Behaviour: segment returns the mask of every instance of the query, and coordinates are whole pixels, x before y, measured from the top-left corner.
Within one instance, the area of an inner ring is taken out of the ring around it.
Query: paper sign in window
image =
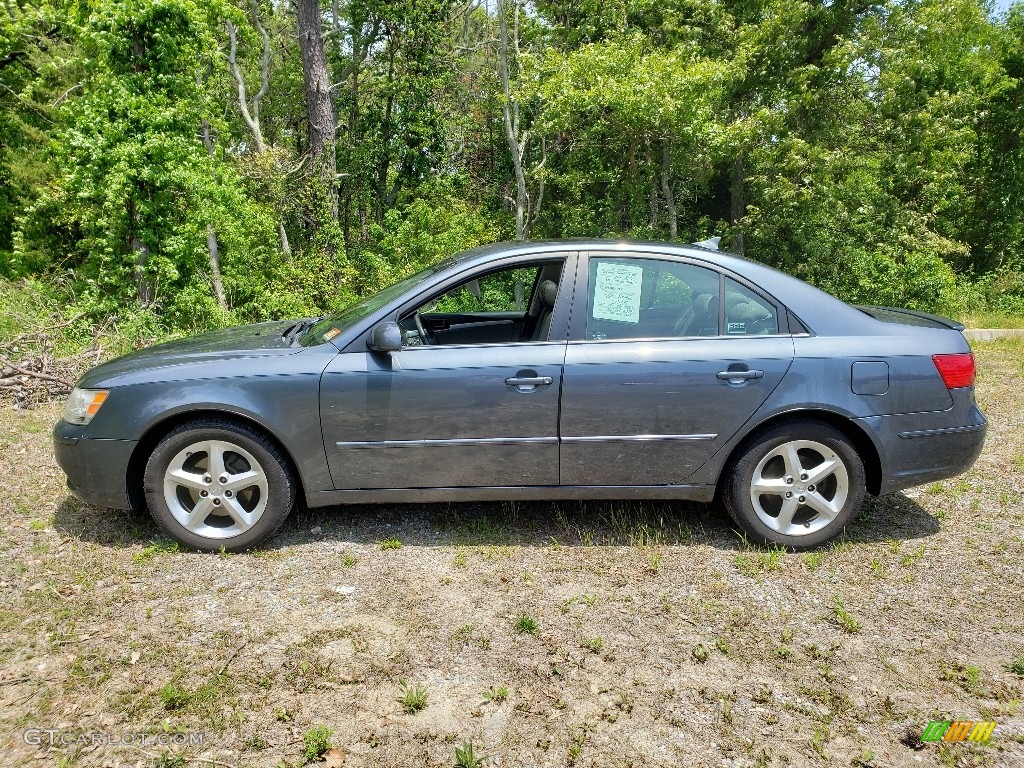
[[[639,315],[641,296],[643,268],[639,266],[599,262],[597,266],[592,317],[596,319],[633,323],[639,323]]]

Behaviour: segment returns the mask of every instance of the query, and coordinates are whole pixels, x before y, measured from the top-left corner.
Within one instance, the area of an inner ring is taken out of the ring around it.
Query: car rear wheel
[[[241,551],[253,547],[274,533],[287,518],[295,503],[296,485],[284,457],[276,446],[256,429],[226,421],[202,420],[176,427],[160,442],[148,460],[144,478],[146,500],[153,518],[170,537],[189,548],[204,551]]]
[[[758,435],[743,448],[724,479],[722,496],[727,511],[744,532],[758,542],[776,544],[795,549],[814,547],[832,539],[842,531],[860,508],[865,492],[865,475],[863,463],[854,446],[843,433],[823,423],[811,421],[799,421],[779,425]]]

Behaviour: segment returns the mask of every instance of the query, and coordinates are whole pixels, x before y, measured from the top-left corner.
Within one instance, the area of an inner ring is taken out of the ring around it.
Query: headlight
[[[79,425],[87,425],[93,418],[109,395],[109,390],[95,390],[74,388],[71,393],[65,407],[64,420],[69,423]]]

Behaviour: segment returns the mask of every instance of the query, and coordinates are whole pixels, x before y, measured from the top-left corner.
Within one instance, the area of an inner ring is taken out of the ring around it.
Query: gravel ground
[[[1024,344],[1007,339],[979,344],[979,398],[991,421],[986,451],[971,472],[957,479],[870,501],[842,542],[804,555],[747,547],[721,511],[699,505],[607,503],[350,507],[297,513],[267,549],[244,555],[199,555],[175,550],[147,518],[82,505],[67,494],[48,442],[57,404],[26,412],[0,408],[0,463],[5,475],[0,503],[0,725],[5,765],[86,766],[298,766],[327,747],[327,766],[450,766],[467,742],[488,766],[1024,765],[1024,391]],[[920,744],[918,737],[931,719],[996,720],[987,744]]]

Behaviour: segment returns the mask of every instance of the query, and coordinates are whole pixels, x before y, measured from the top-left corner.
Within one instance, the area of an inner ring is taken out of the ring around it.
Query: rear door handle
[[[535,387],[541,385],[551,385],[553,382],[553,378],[548,376],[538,376],[536,377],[511,377],[504,379],[507,385],[519,387]]]
[[[736,381],[759,379],[764,377],[764,370],[731,370],[721,371],[716,374],[717,378],[721,380]]]

